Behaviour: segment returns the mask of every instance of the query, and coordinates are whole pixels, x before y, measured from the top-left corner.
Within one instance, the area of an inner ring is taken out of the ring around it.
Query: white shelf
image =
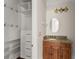
[[[18,39],[8,40],[3,43],[7,44],[11,42],[13,42],[20,41],[19,37]]]

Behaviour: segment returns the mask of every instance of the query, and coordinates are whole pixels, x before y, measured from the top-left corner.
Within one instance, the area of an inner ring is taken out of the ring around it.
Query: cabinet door
[[[55,54],[54,56],[55,53],[55,50],[52,45],[50,45],[48,53],[50,59],[54,59],[55,58]]]
[[[49,54],[48,53],[50,44],[48,42],[44,41],[43,44],[43,59],[49,59]]]
[[[52,58],[53,59],[61,59],[59,57],[60,49],[59,51],[60,45],[61,44],[55,42],[51,43],[51,45],[52,46],[51,49],[52,49],[51,53],[52,55],[51,54]]]
[[[49,52],[49,48],[47,47],[42,48],[44,49],[43,52],[43,59],[51,59],[49,57],[48,50]]]
[[[45,43],[46,45],[45,44],[43,49],[45,50],[43,50],[44,58],[45,59],[57,59],[58,57],[58,49],[55,47],[50,43]],[[47,44],[48,44],[48,45],[47,46]]]
[[[62,44],[64,45],[63,48],[63,59],[71,59],[71,44]]]

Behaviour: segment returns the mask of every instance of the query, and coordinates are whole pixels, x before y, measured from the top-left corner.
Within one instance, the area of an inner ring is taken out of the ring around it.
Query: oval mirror
[[[58,32],[59,28],[59,22],[57,18],[52,18],[51,25],[51,29],[53,33],[54,33]]]

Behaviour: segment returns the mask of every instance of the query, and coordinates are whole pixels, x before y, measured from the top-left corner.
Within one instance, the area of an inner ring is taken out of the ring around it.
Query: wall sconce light
[[[57,9],[58,8],[55,9],[55,13],[59,13],[66,12],[69,10],[67,6],[65,8],[61,8]]]

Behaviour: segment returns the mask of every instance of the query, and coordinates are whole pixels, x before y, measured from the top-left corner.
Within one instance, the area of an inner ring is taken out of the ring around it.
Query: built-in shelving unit
[[[21,57],[27,59],[32,59],[32,4],[31,0],[29,2],[29,0],[25,2],[23,0],[20,4],[20,9],[22,13],[21,16],[21,42],[20,40],[21,46],[20,45],[21,48]]]

